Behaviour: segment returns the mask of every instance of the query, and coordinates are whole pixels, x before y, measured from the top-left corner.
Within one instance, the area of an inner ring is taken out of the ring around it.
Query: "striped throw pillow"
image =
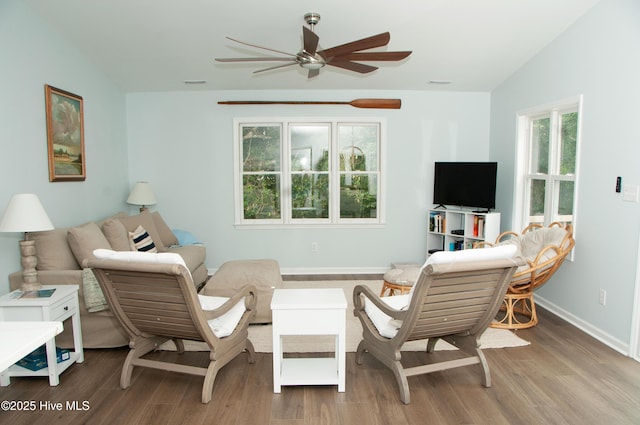
[[[129,232],[129,237],[131,245],[131,249],[134,251],[138,251],[152,253],[157,253],[158,251],[156,247],[154,242],[145,229],[140,225],[132,232]]]

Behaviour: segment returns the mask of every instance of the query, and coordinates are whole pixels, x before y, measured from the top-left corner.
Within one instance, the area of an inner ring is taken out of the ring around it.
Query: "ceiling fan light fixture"
[[[317,70],[325,66],[326,62],[321,58],[319,58],[303,50],[297,54],[297,59],[300,66],[301,67],[308,70]]]
[[[357,40],[327,49],[318,50],[319,42],[319,36],[314,33],[314,26],[320,21],[320,15],[316,13],[308,13],[303,16],[310,28],[302,27],[303,38],[303,48],[297,54],[293,54],[241,41],[230,37],[225,38],[247,46],[283,54],[283,57],[271,57],[273,56],[246,58],[216,58],[215,60],[221,62],[257,62],[266,61],[286,63],[261,69],[253,72],[254,74],[279,69],[297,64],[308,71],[307,78],[310,79],[318,76],[322,67],[328,65],[347,70],[365,74],[375,71],[378,67],[360,63],[366,61],[401,61],[410,55],[412,51],[388,52],[363,52],[363,51],[387,45],[390,39],[390,32],[383,33]]]
[[[319,69],[325,66],[325,63],[318,61],[314,61],[316,62],[308,62],[300,63],[300,66],[305,69],[310,70],[314,70]]]

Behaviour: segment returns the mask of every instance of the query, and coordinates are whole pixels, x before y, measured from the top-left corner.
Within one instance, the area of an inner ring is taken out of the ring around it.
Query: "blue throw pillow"
[[[189,245],[200,244],[200,242],[189,232],[184,230],[176,229],[171,229],[178,240],[178,244],[182,246]]]

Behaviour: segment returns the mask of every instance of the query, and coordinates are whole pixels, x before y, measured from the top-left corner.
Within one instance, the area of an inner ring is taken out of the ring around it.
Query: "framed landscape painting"
[[[82,97],[45,84],[45,92],[49,177],[50,182],[65,181],[84,181],[86,177],[84,143],[83,114],[83,101]]]

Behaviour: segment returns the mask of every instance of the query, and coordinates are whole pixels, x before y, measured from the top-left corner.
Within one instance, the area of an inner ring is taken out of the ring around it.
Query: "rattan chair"
[[[514,275],[506,294],[500,312],[490,327],[508,329],[523,329],[535,326],[538,322],[534,296],[534,291],[548,281],[560,267],[575,245],[571,226],[555,222],[546,227],[539,224],[528,225],[520,234],[512,231],[504,232],[498,236],[495,243],[482,242],[475,245],[479,247],[494,246],[505,244],[515,244],[520,250],[522,256],[527,263],[519,268]]]
[[[492,385],[487,361],[479,346],[479,338],[496,315],[513,274],[522,261],[513,255],[517,252],[515,247],[500,247],[489,249],[434,253],[428,260],[409,294],[381,298],[366,286],[358,286],[353,290],[354,314],[360,319],[363,329],[363,338],[357,349],[356,362],[361,365],[366,351],[391,369],[397,381],[402,402],[406,404],[411,403],[407,377],[475,364],[480,364],[483,372],[482,383],[486,388]],[[442,339],[459,348],[467,357],[405,368],[402,363],[401,347],[406,341],[427,340],[426,353],[432,353],[438,339]]]
[[[138,366],[203,376],[202,403],[207,403],[211,400],[214,380],[218,371],[242,352],[248,353],[249,363],[254,363],[254,348],[248,337],[248,324],[255,313],[256,289],[252,285],[242,288],[231,298],[206,297],[200,300],[187,268],[179,264],[145,263],[107,259],[91,259],[85,265],[92,268],[111,309],[130,338],[129,349],[121,374],[120,384],[123,389],[130,387],[133,369]],[[201,367],[172,363],[143,357],[170,339],[175,342],[178,352],[184,352],[183,340],[204,341],[210,349],[208,366]],[[220,307],[205,311],[200,304],[210,302]]]

